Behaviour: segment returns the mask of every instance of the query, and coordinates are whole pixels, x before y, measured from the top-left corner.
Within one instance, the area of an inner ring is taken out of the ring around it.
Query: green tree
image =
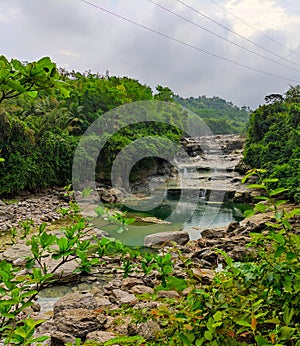
[[[60,91],[64,96],[68,96],[69,93],[64,82],[59,77],[55,63],[52,62],[49,57],[45,57],[35,62],[27,63],[23,63],[16,59],[13,59],[9,62],[3,54],[0,58],[0,103],[4,100],[16,97],[22,94],[26,94],[31,97],[36,97],[39,91],[51,92],[56,89]]]

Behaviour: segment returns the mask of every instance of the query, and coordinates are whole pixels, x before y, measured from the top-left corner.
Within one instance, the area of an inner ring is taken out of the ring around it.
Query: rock
[[[74,293],[68,294],[62,297],[55,303],[53,308],[54,316],[58,315],[61,311],[69,309],[73,309],[82,308],[92,310],[96,309],[98,306],[97,302],[93,295],[89,293],[79,292],[78,293]]]
[[[227,233],[231,233],[235,231],[240,226],[239,222],[235,221],[231,222],[228,226],[226,230]]]
[[[80,338],[85,338],[87,334],[94,331],[99,330],[103,327],[107,320],[106,316],[95,311],[82,308],[76,309],[69,309],[60,311],[59,313],[55,315],[54,322],[58,331],[64,333]]]
[[[87,334],[86,339],[87,340],[95,341],[99,343],[103,343],[112,339],[116,337],[116,335],[110,332],[104,331],[95,331]]]
[[[215,275],[215,273],[213,270],[200,268],[193,268],[192,270],[194,277],[198,279],[201,283],[206,285],[211,283]]]
[[[180,245],[184,245],[190,240],[189,233],[185,231],[178,231],[170,232],[172,231],[168,232],[164,232],[152,234],[145,237],[144,242],[144,246],[147,247],[158,247],[164,245],[171,245],[172,241]]]
[[[115,188],[111,188],[109,191],[111,195],[115,197],[115,202],[121,202],[123,200],[124,196],[122,192],[123,191],[118,190],[120,189]]]
[[[0,207],[3,206],[7,207],[6,206],[6,203],[4,203],[0,198]]]
[[[144,323],[139,323],[135,325],[133,324],[129,324],[128,329],[128,334],[131,335],[139,335],[145,338],[146,339],[154,339],[156,335],[160,330],[160,327],[158,323],[154,321],[150,320]]]
[[[115,303],[119,305],[127,304],[132,305],[137,302],[137,299],[134,294],[131,294],[127,292],[120,289],[113,289],[111,294],[110,299],[113,303]]]
[[[143,285],[136,285],[131,288],[131,292],[137,294],[153,294],[154,292],[153,288]]]
[[[67,343],[71,343],[69,344],[74,345],[76,341],[76,338],[73,336],[64,332],[56,331],[51,334],[51,346],[65,346]]]
[[[215,229],[205,229],[202,231],[201,232],[201,236],[202,238],[211,239],[220,238],[224,236],[225,230],[223,229],[213,228]]]
[[[138,285],[142,285],[145,283],[140,279],[129,277],[122,279],[122,281],[121,288],[125,290],[129,290],[134,286]]]
[[[179,298],[180,296],[176,291],[172,290],[162,290],[157,292],[157,297],[160,298]]]

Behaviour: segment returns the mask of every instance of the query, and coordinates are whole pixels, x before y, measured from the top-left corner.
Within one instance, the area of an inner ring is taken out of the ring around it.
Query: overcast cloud
[[[127,76],[134,78],[154,88],[158,84],[170,87],[175,93],[184,97],[204,95],[211,96],[218,96],[241,106],[245,105],[254,108],[264,102],[264,96],[274,92],[284,93],[291,85],[300,84],[300,44],[299,40],[300,24],[300,0],[181,0],[186,4],[259,45],[291,61],[289,62],[262,50],[221,27],[213,23],[176,0],[152,0],[215,33],[282,64],[279,65],[244,50],[209,33],[165,11],[147,0],[88,0],[94,4],[144,25],[164,34],[211,53],[253,68],[283,77],[287,80],[265,75],[222,60],[156,34],[91,6],[80,0],[0,0],[0,31],[1,53],[10,58],[17,58],[24,61],[32,61],[48,55],[60,66],[70,70],[98,72],[104,74],[108,70],[110,75]],[[282,44],[271,41],[268,37]],[[249,23],[252,27],[247,26],[244,22]]]

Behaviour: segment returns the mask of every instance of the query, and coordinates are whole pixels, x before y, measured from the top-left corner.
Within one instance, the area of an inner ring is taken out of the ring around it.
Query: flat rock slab
[[[164,232],[152,234],[145,237],[144,242],[144,246],[147,247],[159,247],[165,245],[172,245],[173,242],[179,245],[184,245],[190,240],[189,233],[185,231],[173,231],[175,232],[169,231],[171,232]]]

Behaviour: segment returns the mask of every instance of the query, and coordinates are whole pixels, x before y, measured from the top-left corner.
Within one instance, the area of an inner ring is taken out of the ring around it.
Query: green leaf
[[[282,246],[284,246],[286,242],[284,236],[281,234],[277,234],[279,233],[273,235],[274,240],[280,244]]]
[[[242,326],[251,327],[251,324],[248,322],[244,320],[240,320],[236,322],[237,324]]]
[[[27,91],[26,94],[32,98],[36,98],[38,94],[38,92],[36,91]]]
[[[277,178],[266,178],[261,181],[264,183],[274,183],[279,181],[279,179]]]
[[[289,307],[290,306],[286,306],[284,310],[283,319],[284,323],[287,325],[289,325],[293,317],[295,312],[294,313],[294,309]]]
[[[265,338],[260,335],[256,335],[255,337],[255,341],[256,341],[258,346],[267,346],[271,344],[265,339]]]
[[[267,207],[266,205],[262,203],[259,203],[255,205],[255,209],[261,213],[264,213],[266,211]]]
[[[263,196],[255,196],[254,199],[261,200],[269,201],[271,199],[269,197]]]
[[[255,213],[255,211],[250,209],[245,211],[244,212],[244,216],[245,218],[253,216]]]
[[[222,317],[222,312],[221,311],[217,311],[213,316],[213,319],[216,321],[220,321]]]
[[[276,258],[280,257],[286,250],[285,247],[281,246],[279,246],[276,250],[274,256]]]
[[[168,274],[172,272],[172,266],[170,265],[164,265],[163,268],[163,270],[162,270],[164,274]]]
[[[209,331],[205,331],[204,334],[205,339],[209,341],[211,341],[213,338],[213,334]]]
[[[262,189],[267,190],[266,186],[261,184],[251,184],[245,187],[247,187],[247,188]]]
[[[284,326],[279,329],[280,336],[280,340],[289,340],[287,339],[291,338],[295,331],[295,328],[293,328],[286,326]]]
[[[277,188],[273,190],[271,190],[269,194],[270,196],[274,196],[286,191],[288,191],[288,189],[286,188],[279,188],[281,187]]]

